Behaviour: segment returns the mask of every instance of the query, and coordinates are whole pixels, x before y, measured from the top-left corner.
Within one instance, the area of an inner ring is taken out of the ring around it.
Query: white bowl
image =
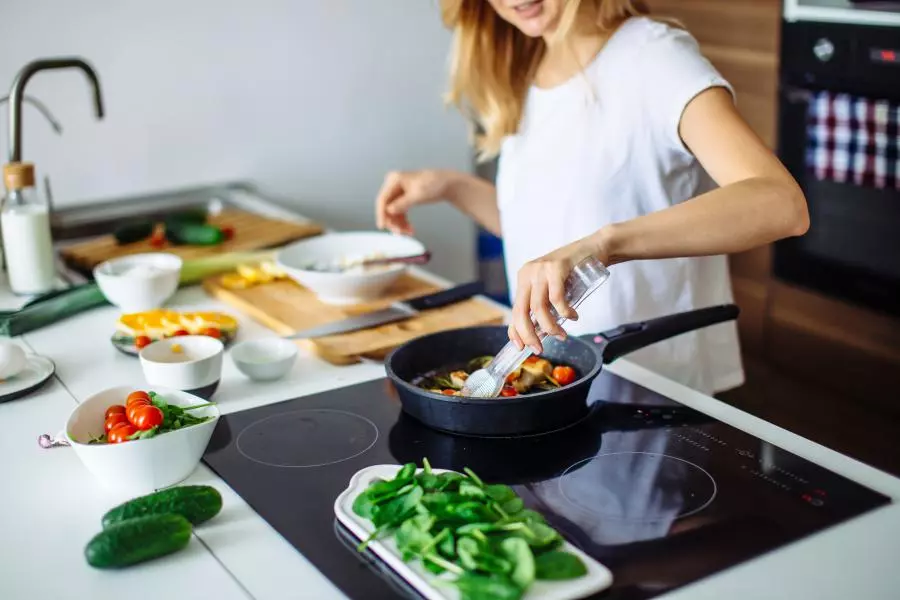
[[[109,302],[127,313],[144,311],[162,307],[174,294],[178,287],[183,261],[179,256],[168,253],[147,253],[132,255],[111,259],[100,264],[93,270],[94,277],[101,291]]]
[[[230,353],[232,359],[239,371],[252,380],[263,381],[277,380],[285,376],[294,365],[298,351],[296,344],[288,340],[277,338],[266,338],[268,339],[250,340],[242,342],[234,346]]]
[[[124,404],[127,395],[140,388],[120,386],[97,393],[80,404],[70,415],[65,426],[66,439],[84,465],[107,489],[138,495],[176,484],[187,478],[197,467],[208,444],[220,414],[214,405],[190,411],[194,415],[200,417],[209,416],[213,418],[201,424],[165,433],[146,439],[129,441],[116,444],[87,444],[89,440],[104,434],[104,413],[110,405]],[[181,406],[192,406],[205,403],[203,399],[184,392],[151,386],[147,391],[154,391],[171,404]]]
[[[139,356],[146,382],[150,385],[162,386],[187,392],[205,399],[211,398],[219,384],[222,368],[223,343],[216,338],[200,335],[171,337],[156,341],[141,349]]]
[[[309,269],[311,264],[319,263],[334,264],[345,258],[378,254],[386,257],[416,255],[426,252],[424,245],[412,238],[378,231],[372,232],[353,232],[331,233],[299,241],[284,248],[278,252],[276,259],[278,266],[297,283],[313,291],[321,301],[329,304],[344,305],[365,302],[379,297],[408,269],[408,265],[400,264],[380,266],[359,272],[328,272]]]

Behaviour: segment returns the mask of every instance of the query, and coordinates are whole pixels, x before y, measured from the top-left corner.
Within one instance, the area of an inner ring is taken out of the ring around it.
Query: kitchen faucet
[[[102,119],[104,115],[103,102],[99,80],[93,68],[86,62],[79,58],[64,58],[41,59],[28,63],[19,71],[14,80],[9,95],[9,163],[16,163],[21,162],[22,154],[22,106],[25,88],[31,77],[39,71],[56,69],[75,68],[82,70],[93,87],[95,111],[98,119]]]

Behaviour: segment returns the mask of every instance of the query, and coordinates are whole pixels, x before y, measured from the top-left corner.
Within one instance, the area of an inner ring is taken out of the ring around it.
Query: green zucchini
[[[121,568],[177,552],[188,545],[191,535],[191,525],[188,520],[178,514],[159,514],[140,517],[120,522],[105,529],[92,538],[85,548],[85,556],[88,563],[93,567],[105,569]]]
[[[102,527],[107,528],[132,518],[158,514],[176,514],[186,518],[192,525],[198,525],[212,518],[219,513],[222,507],[222,498],[218,490],[210,486],[197,485],[193,486],[182,486],[166,489],[131,500],[109,510],[102,518]]]
[[[206,224],[201,224],[166,222],[166,237],[172,244],[179,244],[200,245],[204,246],[221,244],[224,240],[224,234],[221,229],[215,226]]]
[[[149,237],[153,234],[154,225],[151,221],[143,219],[126,223],[120,226],[114,230],[113,234],[118,244],[122,245],[140,241]]]

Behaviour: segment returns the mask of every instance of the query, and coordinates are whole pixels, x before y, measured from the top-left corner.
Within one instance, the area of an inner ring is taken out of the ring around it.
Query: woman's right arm
[[[414,206],[444,200],[451,202],[458,209],[495,235],[500,235],[500,222],[495,186],[479,177],[461,172],[445,170],[423,170],[407,172],[391,172],[386,176],[376,202],[376,221],[379,228],[402,234],[410,235],[414,232],[407,216],[409,209]]]

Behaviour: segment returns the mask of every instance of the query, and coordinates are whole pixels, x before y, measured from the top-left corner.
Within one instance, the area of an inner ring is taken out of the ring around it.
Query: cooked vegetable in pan
[[[514,372],[507,379],[507,383],[501,392],[500,397],[510,397],[551,390],[570,384],[577,379],[577,374],[572,367],[558,363],[554,364],[543,358],[531,356]],[[443,369],[425,375],[413,381],[414,385],[435,393],[459,396],[469,374],[484,367],[493,359],[490,355],[472,359],[464,367],[456,369]]]

